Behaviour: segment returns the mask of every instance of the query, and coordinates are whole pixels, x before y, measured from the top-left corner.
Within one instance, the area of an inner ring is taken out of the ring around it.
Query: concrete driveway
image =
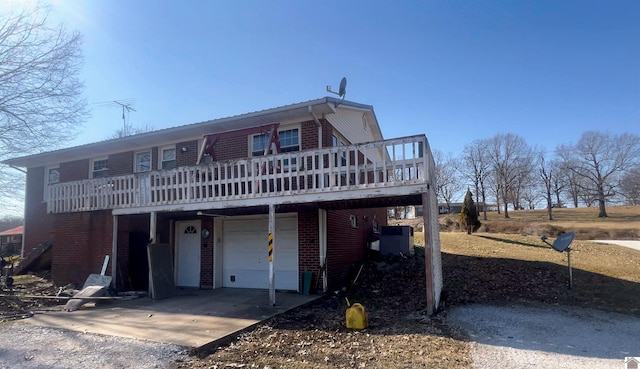
[[[276,292],[276,306],[270,306],[269,302],[268,291],[264,290],[222,288],[214,290],[183,290],[176,296],[161,300],[155,301],[147,297],[101,305],[87,306],[72,312],[57,311],[37,314],[25,321],[31,324],[46,327],[174,344],[193,349],[197,352],[205,352],[245,330],[262,321],[307,303],[320,296],[281,292]]]
[[[631,248],[636,250],[640,250],[640,241],[632,240],[594,240],[590,242],[592,242],[605,244],[616,245]]]

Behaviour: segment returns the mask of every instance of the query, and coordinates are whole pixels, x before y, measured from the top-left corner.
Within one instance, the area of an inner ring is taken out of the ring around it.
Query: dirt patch
[[[427,368],[466,367],[471,363],[469,344],[462,339],[462,334],[446,325],[442,315],[430,319],[423,310],[426,304],[423,248],[418,248],[415,256],[369,259],[364,264],[358,278],[347,292],[327,297],[314,303],[269,320],[253,331],[240,336],[235,342],[202,359],[193,357],[177,363],[175,368],[230,368],[234,367],[275,368]],[[352,303],[359,302],[365,306],[369,319],[369,327],[363,331],[348,330],[345,326],[345,311],[347,307],[345,297]]]
[[[5,287],[0,293],[0,323],[12,320],[25,318],[31,316],[34,311],[47,310],[65,304],[65,300],[45,298],[37,298],[43,296],[51,297],[56,296],[58,289],[49,281],[41,277],[33,275],[20,275],[18,276],[13,276],[14,282],[13,288],[9,289]]]

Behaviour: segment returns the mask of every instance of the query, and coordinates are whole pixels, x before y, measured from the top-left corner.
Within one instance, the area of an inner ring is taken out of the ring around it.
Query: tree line
[[[454,198],[458,198],[465,189],[470,188],[475,195],[476,201],[486,204],[495,202],[499,212],[509,219],[509,209],[533,209],[541,204],[547,209],[549,220],[553,219],[552,209],[570,204],[575,207],[583,206],[592,207],[598,206],[598,217],[607,217],[606,205],[613,203],[640,205],[640,136],[628,133],[614,134],[596,131],[587,131],[582,134],[577,142],[559,145],[552,153],[541,148],[528,145],[525,139],[515,134],[498,134],[489,138],[476,140],[466,145],[460,155],[444,154],[438,150],[434,150],[436,190],[439,202],[446,203],[449,208]],[[486,220],[486,206],[482,206]]]

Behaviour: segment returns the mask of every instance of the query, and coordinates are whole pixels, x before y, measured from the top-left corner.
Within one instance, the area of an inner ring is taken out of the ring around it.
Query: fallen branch
[[[54,296],[24,295],[0,295],[0,297],[10,297],[30,299],[45,299],[68,300],[78,299],[95,300],[119,300],[126,299],[123,297],[112,296],[94,297],[76,297],[58,296]]]

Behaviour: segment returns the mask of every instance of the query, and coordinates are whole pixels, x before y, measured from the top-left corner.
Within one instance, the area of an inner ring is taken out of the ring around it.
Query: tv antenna
[[[101,102],[95,104],[102,107],[117,107],[122,108],[122,112],[123,128],[126,132],[127,127],[126,126],[130,111],[137,112],[133,107],[136,101],[134,98],[127,98],[129,99],[124,99],[108,101]]]
[[[344,100],[346,93],[346,89],[347,81],[345,76],[341,80],[339,87],[339,91],[338,92],[332,91],[331,86],[327,84],[326,91],[340,96],[341,100],[340,102],[335,104],[335,108],[336,107]]]
[[[555,250],[559,252],[567,251],[567,256],[569,276],[569,289],[571,289],[573,284],[572,281],[572,274],[570,254],[571,250],[569,246],[575,237],[575,232],[567,232],[557,237],[553,244],[549,243],[546,236],[541,236],[541,241],[550,246]]]

